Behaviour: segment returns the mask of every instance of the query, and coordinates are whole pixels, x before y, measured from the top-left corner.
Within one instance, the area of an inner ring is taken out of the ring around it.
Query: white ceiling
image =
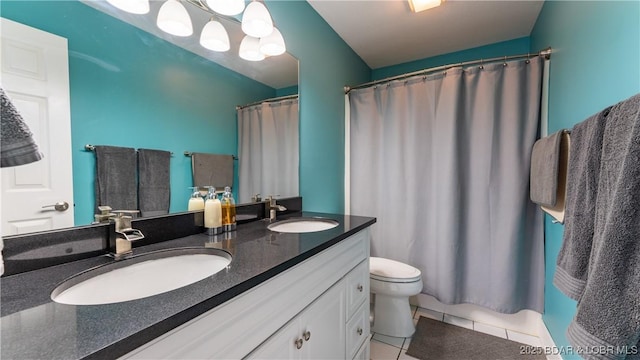
[[[472,0],[448,0],[439,7],[417,13],[412,13],[406,0],[307,0],[316,11],[359,56],[373,69],[407,62],[517,38],[530,35],[543,4],[542,0],[496,1]]]

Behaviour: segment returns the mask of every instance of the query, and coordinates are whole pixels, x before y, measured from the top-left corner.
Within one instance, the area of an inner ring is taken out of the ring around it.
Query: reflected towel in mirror
[[[138,149],[138,194],[139,208],[142,217],[154,216],[159,215],[168,214],[170,206],[170,163],[171,153],[167,151],[146,149]]]
[[[114,210],[138,210],[137,173],[136,149],[131,148],[108,146],[95,146],[96,166],[96,173],[95,186],[96,196],[95,213],[99,214],[98,206],[105,205],[109,206]]]
[[[22,117],[2,88],[0,88],[0,106],[1,112],[0,121],[1,143],[0,141],[1,153],[1,167],[11,167],[31,163],[39,160],[44,157],[40,152],[27,125]]]
[[[233,155],[211,154],[193,152],[192,157],[193,185],[198,187],[207,186],[213,186],[218,190],[223,190],[225,186],[229,186],[233,188],[233,163],[234,165]]]

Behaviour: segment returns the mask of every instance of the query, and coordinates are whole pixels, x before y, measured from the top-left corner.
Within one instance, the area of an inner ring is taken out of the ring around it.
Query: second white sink
[[[336,221],[331,219],[319,218],[307,218],[303,217],[301,218],[294,218],[285,220],[270,224],[267,228],[272,231],[284,233],[303,233],[323,231],[333,228],[340,224]]]
[[[108,264],[80,274],[64,282],[53,291],[51,296],[52,300],[58,303],[74,305],[96,305],[122,302],[151,296],[166,292],[186,286],[206,278],[226,268],[231,261],[231,257],[228,253],[214,249],[200,249],[184,248],[150,253]]]

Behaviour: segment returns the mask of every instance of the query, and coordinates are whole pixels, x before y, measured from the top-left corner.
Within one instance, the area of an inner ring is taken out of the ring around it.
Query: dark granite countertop
[[[303,212],[302,216],[316,216],[333,219],[340,223],[337,227],[320,232],[297,234],[276,233],[267,229],[268,222],[264,220],[239,225],[237,231],[220,235],[215,238],[200,234],[162,242],[134,249],[134,255],[165,249],[188,247],[218,247],[231,253],[233,257],[229,268],[196,283],[171,291],[150,297],[115,304],[74,306],[55,303],[50,298],[52,290],[66,279],[82,271],[114,261],[109,256],[103,255],[9,276],[1,278],[1,344],[0,357],[4,359],[53,359],[114,358],[121,356],[151,340],[240,294],[365,228],[375,223],[375,218]]]

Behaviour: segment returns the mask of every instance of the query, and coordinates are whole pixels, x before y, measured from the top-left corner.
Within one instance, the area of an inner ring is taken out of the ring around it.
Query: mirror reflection
[[[96,9],[94,5],[105,6],[105,2],[90,2],[92,6],[76,1],[3,2],[2,9],[2,54],[3,62],[2,85],[26,120],[46,160],[31,164],[2,170],[2,203],[3,235],[90,224],[94,220],[96,163],[94,152],[85,150],[86,144],[162,150],[170,152],[170,213],[186,211],[192,184],[191,158],[183,155],[185,151],[215,154],[240,155],[238,112],[254,107],[263,108],[262,100],[297,94],[297,60],[286,54],[251,63],[237,57],[240,40],[235,41],[232,34],[239,29],[239,24],[227,19],[231,50],[222,54],[205,49],[189,50],[170,35],[151,34],[140,27]],[[20,23],[47,35],[42,49],[19,43],[25,38]],[[61,84],[41,93],[29,93],[27,83],[32,84],[34,78],[59,80]],[[239,175],[240,161],[234,161],[233,191],[239,202],[244,176]],[[209,15],[193,16],[195,42]],[[7,216],[24,207],[27,202],[35,211],[12,220]],[[253,187],[249,193],[290,196],[298,193],[269,193]],[[62,201],[72,204],[67,212],[57,211],[55,204]],[[57,222],[58,215],[72,212],[73,216],[63,222]],[[5,21],[17,24],[13,31],[6,30]],[[6,201],[8,193],[18,194],[13,202]],[[267,101],[268,106],[293,99]],[[67,95],[66,112],[64,107],[65,78]],[[152,12],[161,5],[151,1]],[[287,65],[275,64],[280,57]],[[51,191],[62,187],[61,194]],[[297,180],[297,158],[294,171]],[[51,53],[59,56],[48,60]],[[14,60],[13,68],[7,59]],[[294,117],[297,121],[297,104]]]

